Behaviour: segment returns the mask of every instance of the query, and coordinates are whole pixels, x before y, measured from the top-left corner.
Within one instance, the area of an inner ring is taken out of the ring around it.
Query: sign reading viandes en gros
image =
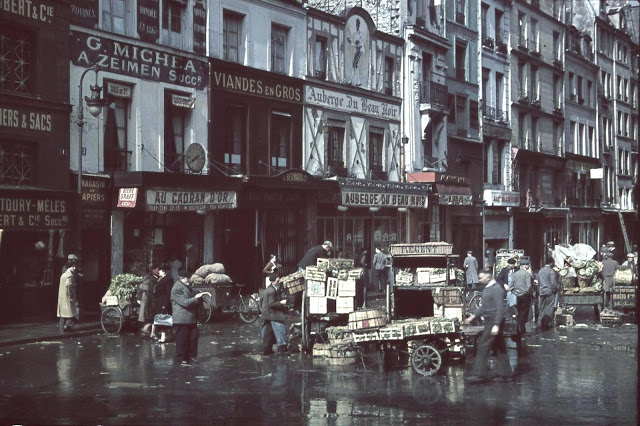
[[[146,192],[146,211],[182,212],[187,211],[233,209],[237,207],[237,194],[233,191],[188,191],[172,190],[148,189]]]

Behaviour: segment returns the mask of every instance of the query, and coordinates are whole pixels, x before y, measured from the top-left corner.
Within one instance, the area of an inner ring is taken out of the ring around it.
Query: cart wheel
[[[414,369],[417,373],[423,376],[430,376],[436,374],[442,366],[442,359],[438,350],[434,347],[430,345],[422,345],[414,350],[411,357],[411,362]]]
[[[302,343],[302,350],[307,353],[311,352],[313,347],[313,343],[311,333],[311,325],[310,320],[308,317],[308,301],[306,295],[306,290],[303,290],[302,301],[301,323]]]
[[[101,324],[104,331],[108,334],[115,334],[119,333],[122,327],[124,320],[124,316],[122,311],[119,307],[115,306],[110,306],[103,309],[101,316]]]
[[[245,323],[250,324],[256,321],[260,314],[260,309],[257,301],[254,297],[250,296],[246,296],[239,295],[239,300],[237,309],[240,317]]]
[[[211,319],[213,308],[212,304],[211,297],[207,295],[202,295],[202,302],[198,310],[198,320],[201,324],[205,324]]]

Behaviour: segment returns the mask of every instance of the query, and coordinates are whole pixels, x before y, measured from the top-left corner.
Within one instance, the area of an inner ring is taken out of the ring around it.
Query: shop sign
[[[148,189],[146,192],[146,210],[150,211],[173,212],[185,212],[187,211],[233,209],[237,207],[237,194],[233,191],[203,191]]]
[[[39,0],[0,0],[0,10],[3,11],[38,22],[49,23],[47,24],[53,23],[54,15],[54,6],[51,1]]]
[[[121,84],[109,81],[106,81],[106,94],[113,97],[123,98],[127,99],[131,99],[132,93],[132,86],[125,84]]]
[[[465,206],[472,205],[472,201],[473,195],[445,194],[436,194],[433,196],[437,197],[437,203],[441,205],[463,205]]]
[[[0,229],[19,230],[66,229],[70,226],[71,203],[67,195],[59,195],[21,194],[17,191],[15,196],[6,196],[0,197]]]
[[[109,214],[109,178],[103,177],[97,177],[82,175],[82,219],[84,224],[104,224],[108,222]]]
[[[314,178],[307,172],[303,170],[299,169],[297,170],[291,169],[281,173],[276,177],[283,182],[294,183],[307,183]]]
[[[615,308],[635,308],[636,304],[636,286],[631,286],[615,285],[613,293],[613,303]]]
[[[267,77],[263,78],[259,77],[245,76],[238,72],[228,72],[217,70],[213,70],[212,75],[212,84],[220,88],[249,95],[258,96],[285,101],[298,102],[302,102],[302,92],[301,88],[275,80]]]
[[[570,211],[569,216],[569,220],[572,222],[595,222],[599,221],[600,217],[600,215],[599,214],[589,213],[581,213],[573,211]]]
[[[194,109],[195,107],[195,98],[173,94],[171,96],[171,100],[172,106],[179,108]]]
[[[467,183],[467,178],[464,176],[451,175],[438,173],[435,173],[435,182],[438,183],[450,183],[466,185]]]
[[[53,118],[51,113],[47,113],[29,110],[20,108],[0,106],[0,128],[27,130],[50,133],[53,127]]]
[[[390,253],[392,256],[413,255],[445,255],[452,254],[453,245],[452,244],[441,242],[443,243],[400,244],[394,244],[390,246]]]
[[[400,105],[380,101],[362,96],[353,96],[348,94],[307,85],[305,92],[305,103],[329,109],[342,111],[350,113],[362,114],[378,118],[400,120]]]
[[[80,26],[89,28],[93,28],[98,25],[99,7],[99,0],[74,0],[71,4],[71,23]]]
[[[147,47],[74,31],[71,31],[72,40],[71,44],[72,60],[75,65],[88,68],[95,64],[102,70],[149,80],[162,82],[200,89],[205,88],[207,83],[207,63],[202,61],[154,49]]]
[[[520,206],[520,193],[518,192],[505,191],[493,190],[484,190],[484,200],[487,206],[503,206],[516,207]]]
[[[159,0],[137,0],[137,17],[138,33],[141,39],[150,42],[155,42],[159,36]]]
[[[341,204],[348,206],[377,207],[409,207],[428,208],[428,197],[425,195],[375,192],[360,192],[341,190],[342,201]]]
[[[205,0],[196,0],[193,7],[193,49],[195,53],[204,55],[206,52],[206,30],[207,14]]]
[[[138,188],[120,188],[118,198],[117,207],[128,208],[135,208],[136,204]]]

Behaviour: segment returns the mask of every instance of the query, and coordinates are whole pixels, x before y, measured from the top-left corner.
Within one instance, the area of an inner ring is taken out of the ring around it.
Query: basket
[[[353,334],[354,333],[345,326],[335,326],[331,327],[327,327],[325,331],[326,331],[329,341],[330,345],[334,346],[347,343],[354,342]]]
[[[632,283],[633,274],[631,268],[625,269],[621,267],[615,271],[613,279],[615,284],[622,285],[631,285]]]
[[[363,309],[349,313],[348,325],[350,330],[358,330],[385,326],[387,323],[387,318],[385,312],[379,309]]]
[[[330,365],[351,365],[355,363],[357,354],[357,349],[350,346],[341,346],[337,347],[330,347],[329,349],[328,360]]]

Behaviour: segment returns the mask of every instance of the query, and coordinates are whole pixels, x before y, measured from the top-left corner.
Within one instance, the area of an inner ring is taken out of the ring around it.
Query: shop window
[[[393,84],[394,66],[394,62],[393,58],[387,57],[385,58],[384,81],[384,94],[389,95],[393,95]]]
[[[34,52],[33,33],[13,28],[4,23],[0,28],[0,59],[0,90],[21,93],[32,93],[34,88],[33,78],[34,56]]]
[[[179,0],[164,0],[162,10],[162,21],[161,42],[166,45],[181,49],[183,48],[183,38],[182,31],[183,25],[184,5]]]
[[[290,160],[290,156],[289,152],[291,143],[292,123],[291,114],[275,111],[272,113],[271,130],[270,163],[270,173],[279,173],[291,167]]]
[[[123,0],[102,0],[102,28],[103,30],[119,34],[126,34],[126,2]]]
[[[223,56],[224,60],[235,62],[240,62],[240,43],[242,16],[228,11],[224,11],[223,16]]]
[[[369,134],[369,161],[372,179],[383,179],[383,151],[384,129],[372,128]]]
[[[185,170],[184,154],[185,150],[185,131],[187,119],[189,118],[192,105],[183,101],[190,96],[182,96],[167,92],[165,103],[165,140],[164,151],[165,159],[164,163],[165,169],[180,173]]]
[[[35,148],[32,144],[4,141],[0,145],[0,184],[7,185],[32,185],[35,181],[34,171],[36,156],[36,152]]]
[[[315,66],[314,77],[321,79],[326,79],[327,75],[327,39],[323,37],[316,37],[315,48]]]
[[[343,174],[343,170],[345,166],[344,161],[344,154],[343,150],[344,142],[344,135],[345,131],[344,127],[330,126],[328,133],[328,143],[327,147],[328,161],[328,166],[332,169],[335,174]]]
[[[225,120],[225,127],[224,142],[225,146],[224,157],[224,163],[228,171],[234,174],[243,174],[245,170],[243,163],[245,138],[244,130],[245,126],[245,108],[238,106],[229,106],[226,111]]]
[[[111,98],[106,111],[104,139],[104,158],[106,171],[127,171],[129,167],[131,152],[128,148],[127,138],[128,122],[129,99],[117,98]]]
[[[271,31],[271,71],[281,73],[286,73],[286,62],[285,58],[286,52],[286,43],[288,31],[286,28],[277,25],[273,25]]]

